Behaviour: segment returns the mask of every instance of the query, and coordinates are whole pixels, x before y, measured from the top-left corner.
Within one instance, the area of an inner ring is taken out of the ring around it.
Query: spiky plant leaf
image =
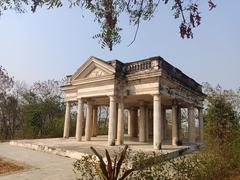
[[[107,160],[108,164],[107,162],[108,175],[109,179],[113,179],[114,176],[112,166],[112,161],[110,157],[109,153],[106,149],[105,151]]]
[[[106,178],[107,180],[109,178],[108,173],[107,171],[105,162],[103,160],[102,156],[92,147],[89,148],[92,150],[92,151],[98,158],[100,162],[100,164],[99,164],[103,174]]]
[[[125,146],[122,152],[121,153],[120,159],[119,160],[117,164],[116,175],[117,178],[120,171],[120,169],[122,165],[124,158],[125,160],[127,149],[128,149],[128,145],[125,145]]]

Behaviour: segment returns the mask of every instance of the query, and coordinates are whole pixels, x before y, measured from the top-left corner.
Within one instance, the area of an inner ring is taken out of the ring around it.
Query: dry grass
[[[18,171],[24,170],[25,168],[25,166],[11,160],[10,160],[3,158],[0,157],[0,175],[7,174]]]
[[[236,170],[231,173],[231,175],[228,180],[240,180],[240,168]]]

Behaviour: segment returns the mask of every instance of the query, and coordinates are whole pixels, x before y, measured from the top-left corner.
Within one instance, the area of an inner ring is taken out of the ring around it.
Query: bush
[[[129,149],[126,153],[123,160],[119,177],[125,172],[130,172],[126,178],[127,179],[147,179],[152,180],[159,179],[171,180],[169,179],[180,180],[198,180],[215,179],[217,180],[226,179],[234,173],[240,169],[240,126],[239,115],[234,106],[233,99],[229,98],[229,95],[221,91],[212,89],[208,96],[208,107],[206,115],[204,117],[204,145],[199,152],[174,159],[170,159],[166,156],[161,154],[157,156],[155,153],[133,152]],[[76,171],[90,174],[87,177],[95,176],[99,178],[108,179],[101,176],[102,172],[100,168],[98,159],[102,159],[91,155],[90,155],[78,161],[75,164]],[[115,153],[110,163],[101,165],[102,167],[110,169],[114,167],[116,160],[119,160],[119,153]],[[114,177],[117,179],[118,175]],[[80,176],[82,179],[84,176]]]

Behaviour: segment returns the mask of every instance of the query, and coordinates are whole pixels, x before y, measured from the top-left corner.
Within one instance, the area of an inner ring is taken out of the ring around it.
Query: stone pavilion
[[[172,132],[171,140],[173,145],[177,146],[182,144],[181,133],[181,108],[188,108],[188,141],[193,145],[196,141],[196,123],[198,121],[199,132],[199,140],[201,143],[203,136],[203,103],[205,95],[203,94],[201,85],[162,58],[158,56],[126,63],[117,60],[105,61],[92,56],[72,75],[67,76],[67,83],[61,87],[65,95],[66,108],[63,138],[69,138],[71,104],[76,101],[77,103],[76,141],[82,141],[83,132],[85,131],[85,141],[91,141],[91,138],[96,131],[97,106],[109,106],[108,145],[111,146],[124,144],[124,110],[128,111],[128,133],[130,137],[138,137],[139,142],[148,142],[153,141],[153,149],[157,150],[161,149],[162,142],[166,135],[166,110],[171,110],[172,116],[171,124]],[[84,103],[87,107],[85,127],[83,127],[84,123]],[[195,113],[197,109],[197,120],[196,122]]]

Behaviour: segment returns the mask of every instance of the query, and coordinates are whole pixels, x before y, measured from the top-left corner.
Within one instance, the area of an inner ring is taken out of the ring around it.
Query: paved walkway
[[[75,179],[75,175],[73,171],[73,167],[72,165],[75,160],[73,159],[68,158],[55,155],[42,152],[35,151],[19,147],[9,145],[9,143],[0,143],[0,156],[11,159],[17,161],[19,161],[30,166],[30,168],[24,171],[17,172],[9,175],[4,175],[0,176],[0,180],[30,180],[34,179],[39,180],[70,180]]]
[[[35,179],[40,180],[70,180],[75,179],[75,175],[73,171],[73,162],[77,160],[66,157],[79,158],[83,155],[92,153],[89,147],[92,146],[96,148],[99,153],[104,154],[104,149],[107,148],[111,153],[125,146],[119,146],[107,147],[107,136],[97,136],[99,137],[92,138],[92,142],[81,141],[83,142],[78,142],[73,138],[66,139],[60,138],[41,139],[27,140],[20,140],[12,141],[11,145],[8,143],[0,143],[0,156],[27,164],[30,168],[22,172],[19,172],[9,175],[0,176],[0,180],[29,180]],[[145,152],[152,152],[153,150],[152,142],[146,143],[140,143],[137,139],[129,138],[127,135],[125,138],[125,144],[128,144],[133,151],[137,151],[141,150]],[[171,157],[177,157],[179,153],[187,151],[191,147],[186,145],[177,147],[175,146],[169,145],[169,142],[165,142],[163,146],[161,151],[155,151],[161,153],[167,153]]]

